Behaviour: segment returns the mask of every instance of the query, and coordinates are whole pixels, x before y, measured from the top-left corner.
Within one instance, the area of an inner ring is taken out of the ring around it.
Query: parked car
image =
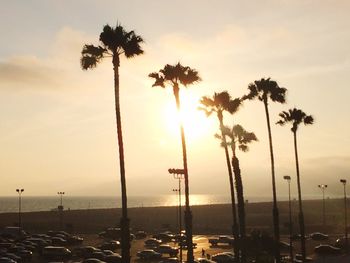
[[[7,257],[0,257],[0,263],[17,263],[17,262]]]
[[[234,238],[229,236],[220,236],[216,238],[212,238],[208,239],[208,242],[213,246],[217,246],[219,244],[233,245],[234,243]]]
[[[64,247],[52,246],[46,246],[48,247],[44,247],[42,251],[42,256],[47,259],[64,260],[68,259],[70,258],[72,253],[71,252],[70,250]]]
[[[121,247],[120,243],[121,242],[112,240],[110,241],[105,242],[99,246],[100,249],[105,250],[110,250],[114,251],[119,248]]]
[[[341,253],[341,249],[330,245],[322,245],[322,244],[315,247],[314,252],[321,255],[332,255],[339,254]]]
[[[175,257],[178,253],[178,248],[174,247],[172,247],[169,245],[159,245],[158,247],[154,249],[157,252],[161,254],[167,254],[171,257]]]
[[[290,247],[290,243],[285,242],[281,241],[280,241],[279,245],[280,243],[280,249],[283,249],[287,250],[288,249],[289,251]]]
[[[104,263],[106,262],[95,258],[89,258],[84,260],[83,259],[82,263]]]
[[[181,263],[179,259],[175,257],[170,257],[172,258],[168,258],[164,260],[160,261],[160,263]]]
[[[334,246],[339,248],[342,249],[346,249],[346,241],[345,237],[341,237],[342,238],[338,238],[336,241]],[[348,249],[350,246],[350,240],[348,240]]]
[[[147,237],[147,233],[144,231],[137,231],[135,234],[136,239],[142,239]]]
[[[209,260],[211,259],[203,258],[199,258],[194,262],[203,263],[215,263],[215,261]]]
[[[92,246],[83,246],[81,247],[76,248],[73,250],[73,254],[79,257],[87,258],[91,258],[91,255],[95,252],[101,251],[101,250],[96,248]]]
[[[175,240],[175,235],[174,235],[170,233],[161,233],[153,235],[153,238],[155,238],[162,241],[163,242],[171,242]]]
[[[106,261],[104,262],[111,263],[122,263],[122,257],[118,254],[113,254],[115,255],[110,255],[106,256],[104,260]]]
[[[310,238],[313,240],[319,241],[326,240],[330,237],[329,236],[323,233],[317,232],[310,234]]]
[[[219,253],[214,255],[213,254],[212,259],[213,261],[219,263],[228,263],[235,262],[234,257],[231,257],[233,256],[227,253]]]
[[[108,228],[104,231],[100,233],[99,234],[100,237],[115,239],[120,239],[121,237],[121,230],[120,228],[116,228],[110,227],[112,228]]]
[[[147,239],[144,243],[146,247],[158,247],[162,242],[160,240],[153,238],[149,238],[151,239]]]
[[[137,256],[141,259],[149,260],[154,259],[159,259],[163,256],[161,254],[154,251],[155,250],[148,249],[146,250],[138,251],[137,254]]]
[[[25,231],[18,227],[8,226],[7,227],[3,227],[5,228],[0,232],[0,236],[7,238],[19,239],[28,236],[28,235]]]
[[[68,242],[64,239],[60,237],[52,237],[51,240],[52,245],[55,246],[65,246],[67,243]]]
[[[302,258],[302,254],[295,254],[295,258],[294,259],[296,260],[293,260],[297,263],[303,263]],[[313,260],[312,258],[308,257],[306,257],[305,260],[305,262],[312,262]]]

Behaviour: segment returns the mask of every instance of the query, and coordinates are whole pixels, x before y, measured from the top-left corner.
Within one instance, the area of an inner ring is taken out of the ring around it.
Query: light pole
[[[291,191],[290,189],[291,177],[287,175],[286,174],[283,178],[287,181],[288,185],[289,207],[289,231],[290,247],[289,249],[291,261],[293,261],[293,255],[292,238],[292,218],[291,201]]]
[[[21,196],[24,190],[25,189],[16,189],[17,194],[18,192],[19,198],[19,203],[18,222],[19,232],[21,229],[22,224],[21,219]]]
[[[60,224],[60,228],[62,231],[63,223],[63,208],[64,210],[63,203],[63,194],[64,196],[65,192],[57,192],[58,195],[60,195],[60,205],[58,206],[59,218]]]
[[[345,237],[345,241],[346,251],[348,251],[348,239],[347,222],[347,202],[346,187],[346,183],[347,183],[346,179],[342,179],[339,181],[343,184],[344,190],[344,221]]]
[[[323,226],[325,230],[326,221],[325,214],[325,190],[328,186],[329,185],[322,184],[317,186],[322,190],[323,198]]]
[[[177,205],[176,212],[176,220],[178,228],[180,228],[180,226],[179,217],[181,216],[181,212],[179,206],[180,205]],[[176,188],[171,190],[175,193],[176,197],[178,197],[179,193],[179,189]]]
[[[182,224],[181,205],[181,180],[184,179],[184,169],[177,169],[171,168],[167,170],[169,171],[168,172],[173,175],[174,179],[177,179],[178,181],[178,188],[179,206],[179,218],[178,216],[179,222],[179,238],[180,258],[180,262],[182,262],[182,237],[181,232],[182,228]]]

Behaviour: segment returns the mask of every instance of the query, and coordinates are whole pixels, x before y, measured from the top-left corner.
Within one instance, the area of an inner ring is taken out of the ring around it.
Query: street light
[[[18,217],[18,223],[19,231],[20,231],[22,223],[21,222],[21,194],[23,193],[24,189],[16,189],[17,194],[18,192],[19,198],[19,208],[18,212],[19,210]]]
[[[287,175],[283,176],[283,177],[288,183],[289,202],[289,231],[290,245],[289,250],[290,248],[290,254],[291,262],[293,259],[293,255],[292,238],[292,219],[291,202],[291,192],[290,187],[291,177]]]
[[[346,187],[346,183],[347,183],[346,179],[340,179],[340,183],[342,183],[344,188],[344,219],[345,235],[345,241],[346,251],[348,251],[348,239],[347,222],[347,202]]]
[[[63,223],[63,208],[64,210],[63,203],[63,194],[64,196],[65,192],[57,192],[58,195],[60,195],[60,205],[58,207],[59,217],[60,225],[60,229],[62,229]]]
[[[179,224],[179,235],[180,243],[179,241],[180,253],[180,262],[182,262],[182,238],[181,234],[182,226],[181,204],[181,180],[184,179],[184,169],[177,169],[172,168],[168,169],[168,172],[173,175],[174,179],[177,179],[178,181],[178,195],[179,201],[178,199],[179,207],[179,212],[178,216]],[[173,189],[174,192],[177,189]]]
[[[325,228],[326,223],[325,212],[325,190],[328,186],[329,185],[322,184],[317,186],[322,190],[323,198],[323,227]]]

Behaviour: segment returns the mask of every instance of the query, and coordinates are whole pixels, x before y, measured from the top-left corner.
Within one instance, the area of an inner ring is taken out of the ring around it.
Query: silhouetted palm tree
[[[232,153],[232,165],[234,173],[236,185],[237,198],[238,204],[238,212],[239,218],[240,230],[242,253],[242,262],[246,262],[246,256],[244,243],[246,238],[245,210],[244,203],[244,199],[243,186],[241,172],[239,163],[239,159],[237,157],[236,150],[237,146],[241,151],[246,152],[249,150],[248,144],[254,141],[258,141],[256,135],[252,132],[248,132],[240,125],[234,125],[231,130],[229,127],[224,127],[223,132],[224,136],[230,137],[230,141],[226,143],[231,147]],[[225,137],[218,135],[216,137],[222,140]]]
[[[81,61],[81,67],[85,70],[94,68],[101,62],[103,58],[111,57],[113,66],[114,74],[115,105],[117,129],[119,152],[120,176],[121,180],[122,212],[122,217],[120,223],[121,231],[122,261],[127,263],[130,262],[130,233],[129,224],[130,224],[127,213],[127,201],[126,184],[124,158],[124,153],[120,107],[119,92],[119,76],[120,56],[124,54],[128,59],[144,53],[140,45],[144,40],[133,31],[128,32],[119,24],[114,28],[108,25],[105,25],[101,33],[99,39],[102,45],[96,46],[90,44],[83,47]]]
[[[314,120],[312,116],[305,113],[299,109],[294,108],[288,110],[288,112],[284,111],[279,114],[281,119],[275,124],[284,125],[287,123],[291,123],[292,125],[291,131],[293,132],[294,142],[295,156],[296,164],[297,182],[298,190],[299,212],[299,223],[301,239],[301,245],[302,261],[305,262],[306,255],[305,236],[305,231],[304,218],[302,206],[301,188],[300,179],[299,165],[297,145],[297,133],[298,127],[302,122],[305,125],[309,125],[313,124]]]
[[[235,199],[233,178],[229,155],[226,140],[226,136],[224,136],[224,130],[223,113],[226,112],[233,114],[237,111],[241,103],[240,99],[231,99],[231,97],[227,91],[218,93],[214,93],[212,98],[204,96],[200,102],[203,107],[198,108],[204,111],[208,117],[213,113],[216,113],[219,121],[219,125],[221,133],[221,138],[225,152],[226,162],[228,171],[230,187],[231,195],[231,206],[233,221],[232,230],[235,240],[238,240],[239,234],[238,228],[236,211],[235,204]],[[235,256],[239,256],[238,246],[234,246],[235,252]]]
[[[201,80],[197,71],[187,66],[182,66],[179,62],[175,65],[165,65],[163,69],[159,70],[159,72],[154,72],[149,74],[149,77],[156,79],[152,86],[159,86],[165,89],[165,85],[168,84],[173,88],[173,92],[175,97],[177,109],[179,114],[181,110],[180,97],[180,84],[186,87],[197,82]],[[185,135],[183,125],[181,118],[180,119],[180,128],[182,145],[183,163],[184,168],[185,190],[185,219],[187,250],[187,261],[192,263],[194,259],[193,253],[192,230],[192,214],[190,209],[189,198],[189,183],[187,161],[187,156]]]
[[[270,80],[270,78],[265,79],[263,77],[261,80],[257,80],[252,83],[248,86],[249,93],[242,98],[251,100],[257,98],[264,103],[265,112],[266,116],[269,140],[271,163],[272,180],[273,198],[273,218],[274,228],[275,250],[275,259],[277,263],[280,263],[280,249],[279,244],[280,240],[279,223],[279,214],[277,204],[274,163],[274,159],[272,139],[270,121],[268,106],[269,99],[274,102],[285,103],[286,89],[279,86],[276,81]]]

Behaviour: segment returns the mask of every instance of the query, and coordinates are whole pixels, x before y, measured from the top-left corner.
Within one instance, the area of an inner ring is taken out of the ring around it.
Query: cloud
[[[81,71],[79,67],[79,61],[81,49],[84,44],[91,42],[91,37],[81,32],[68,27],[63,27],[56,35],[51,46],[48,48],[47,55],[40,57],[32,54],[21,56],[15,56],[9,57],[0,62],[0,87],[1,89],[14,87],[23,89],[30,88],[49,88],[49,89],[66,86],[68,81],[72,81],[77,71]]]

